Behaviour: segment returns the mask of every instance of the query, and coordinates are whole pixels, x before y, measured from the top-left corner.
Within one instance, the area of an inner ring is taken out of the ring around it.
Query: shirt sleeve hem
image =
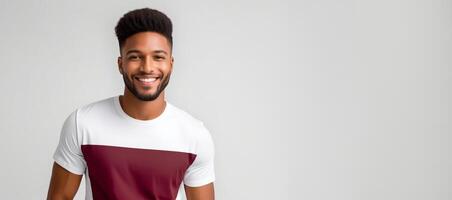
[[[76,169],[78,168],[74,167],[67,163],[59,159],[57,158],[59,157],[54,157],[55,162],[59,165],[64,168],[68,171],[74,174],[78,175],[82,175],[84,174],[84,170]]]
[[[215,181],[215,177],[210,177],[202,180],[196,181],[184,181],[184,185],[191,187],[198,187],[206,185]]]

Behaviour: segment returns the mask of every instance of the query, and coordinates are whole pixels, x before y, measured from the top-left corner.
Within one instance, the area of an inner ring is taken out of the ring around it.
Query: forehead
[[[148,52],[159,51],[163,50],[164,51],[169,53],[170,51],[170,46],[168,40],[162,35],[158,33],[154,32],[141,32],[133,35],[127,38],[122,49],[123,53],[127,52],[129,49],[133,49],[138,50],[144,53]]]

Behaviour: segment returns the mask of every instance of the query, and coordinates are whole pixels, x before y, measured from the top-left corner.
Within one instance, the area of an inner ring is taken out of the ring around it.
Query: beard
[[[160,82],[155,92],[150,94],[143,94],[139,93],[134,84],[133,85],[133,80],[129,79],[129,78],[128,74],[124,72],[123,75],[123,79],[126,86],[129,91],[137,98],[143,101],[152,101],[159,97],[160,93],[165,89],[169,82],[171,74],[171,72],[170,72],[160,80]]]

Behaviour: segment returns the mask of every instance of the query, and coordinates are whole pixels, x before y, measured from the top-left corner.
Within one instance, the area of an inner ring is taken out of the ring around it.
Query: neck
[[[164,92],[163,90],[156,99],[152,101],[143,101],[137,98],[126,88],[123,95],[119,97],[120,104],[125,113],[132,117],[136,119],[143,120],[151,120],[158,117],[164,110],[166,106],[166,102],[164,99]]]

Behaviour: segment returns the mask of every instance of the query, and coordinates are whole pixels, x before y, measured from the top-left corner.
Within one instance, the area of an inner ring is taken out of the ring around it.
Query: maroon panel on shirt
[[[118,199],[149,200],[173,200],[177,197],[178,190],[188,167],[192,164],[196,156],[195,154],[180,152],[132,148],[98,145],[82,145],[81,148],[85,159],[87,163],[89,177],[94,200],[114,200]]]

